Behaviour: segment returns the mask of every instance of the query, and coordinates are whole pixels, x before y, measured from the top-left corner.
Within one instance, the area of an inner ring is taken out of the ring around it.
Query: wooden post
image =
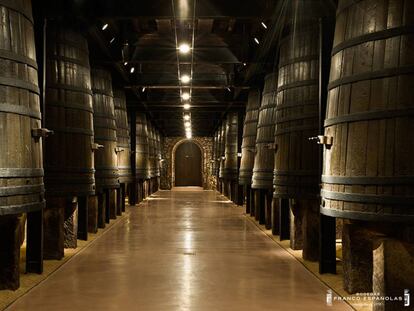
[[[110,219],[116,219],[117,215],[117,198],[116,193],[117,195],[117,189],[108,189],[107,191],[109,195],[109,215]]]
[[[279,199],[279,236],[281,241],[290,239],[290,216],[289,199]]]
[[[78,239],[87,241],[88,237],[88,197],[82,196],[84,197],[78,197]]]
[[[46,207],[43,214],[44,232],[44,239],[43,243],[44,249],[44,259],[53,259],[60,260],[64,255],[64,210],[67,203],[67,198],[61,197],[49,197],[46,201]]]
[[[88,232],[91,233],[96,233],[98,229],[98,195],[88,196]]]
[[[0,234],[2,238],[0,245],[0,290],[5,289],[16,290],[20,285],[20,272],[19,270],[21,235],[19,215],[8,215],[6,216],[0,216]]]
[[[106,196],[105,192],[103,192],[98,194],[98,228],[105,228],[106,218]]]
[[[246,201],[246,214],[250,214],[251,208],[251,204],[250,199],[251,189],[249,185],[245,185],[243,191],[244,189],[244,197]]]
[[[27,228],[26,251],[26,273],[36,273],[41,274],[43,271],[43,208],[42,210],[27,213]]]
[[[125,202],[126,200],[127,188],[129,188],[127,184],[121,184],[122,191],[121,206],[121,211],[124,212],[125,212],[126,208],[126,202]]]
[[[268,230],[272,228],[272,204],[273,194],[272,190],[266,190],[265,195],[265,228]]]
[[[327,216],[320,214],[320,226],[319,245],[320,249],[319,262],[319,274],[329,273],[336,274],[336,223],[335,218]]]
[[[255,217],[256,204],[255,197],[255,189],[250,188],[250,216]]]
[[[117,216],[121,216],[122,214],[122,201],[124,196],[123,193],[123,189],[122,185],[125,185],[123,184],[122,183],[118,189],[116,189],[116,214]]]
[[[280,222],[279,218],[280,216],[279,199],[275,198],[273,198],[272,201],[272,234],[275,235],[279,235],[280,231]]]

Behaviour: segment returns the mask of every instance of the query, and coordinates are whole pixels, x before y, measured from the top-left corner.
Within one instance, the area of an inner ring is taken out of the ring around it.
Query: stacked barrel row
[[[312,261],[320,260],[320,272],[335,272],[337,238],[342,238],[342,255],[344,274],[344,287],[349,293],[373,291],[392,296],[413,285],[414,273],[411,265],[414,247],[411,227],[413,223],[413,179],[414,167],[411,160],[414,152],[414,140],[411,136],[413,99],[411,95],[414,58],[413,14],[414,8],[412,1],[361,0],[357,1],[340,0],[338,4],[330,73],[326,69],[326,57],[330,53],[325,41],[320,42],[321,34],[329,43],[330,24],[325,23],[321,33],[318,15],[323,12],[318,1],[295,1],[287,16],[278,45],[279,56],[274,71],[265,77],[262,95],[253,87],[249,92],[245,116],[241,160],[239,171],[239,184],[243,185],[247,212],[283,239],[289,239],[291,249],[303,249],[302,258]],[[233,140],[227,132],[231,120],[228,115],[214,134],[213,173],[219,178],[218,189],[226,196],[232,197],[225,185],[227,169],[227,150],[231,150]],[[326,88],[321,83],[329,76],[326,114],[323,100]],[[320,113],[325,113],[324,134],[320,129]],[[378,304],[382,311],[394,307],[386,303]],[[323,148],[324,157],[319,157]]]
[[[133,175],[131,165],[131,141],[125,94],[122,89],[114,89],[110,72],[103,68],[90,68],[87,40],[79,29],[73,29],[56,21],[49,21],[46,28],[44,59],[40,49],[38,60],[45,65],[43,110],[41,109],[38,70],[35,46],[34,25],[30,0],[0,1],[6,28],[0,35],[1,40],[0,62],[3,69],[0,75],[0,89],[2,96],[0,112],[0,233],[3,238],[0,244],[0,289],[15,289],[19,287],[20,248],[26,238],[26,272],[42,273],[44,259],[62,259],[65,248],[76,248],[78,239],[88,240],[88,232],[95,232],[125,210],[125,197],[133,191],[136,179],[140,172]],[[157,191],[159,182],[162,138],[158,130],[149,123],[150,139],[145,160],[145,179],[152,179],[150,193]]]
[[[137,182],[136,187],[138,202],[139,202],[158,190],[160,182],[161,147],[162,145],[160,132],[148,121],[145,113],[136,113],[135,118],[136,116],[136,144],[135,157],[136,173],[135,177]]]

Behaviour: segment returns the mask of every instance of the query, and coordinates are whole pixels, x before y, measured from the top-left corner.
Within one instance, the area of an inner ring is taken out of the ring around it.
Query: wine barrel
[[[154,178],[155,176],[155,141],[154,128],[151,122],[149,122],[148,125],[148,146],[149,154],[148,152],[149,166],[149,176],[150,178]]]
[[[255,149],[257,129],[258,118],[259,114],[260,102],[260,91],[256,89],[249,90],[249,92],[243,131],[242,149],[242,153],[240,166],[239,179],[239,185],[251,185],[252,181],[253,170],[255,154]]]
[[[0,0],[0,4],[3,20],[2,30],[0,34],[0,62],[1,66],[0,77],[0,172],[0,215],[15,214],[39,210],[45,206],[44,195],[42,152],[42,142],[33,130],[41,128],[41,120],[37,69],[31,1],[27,0],[9,1]]]
[[[117,132],[116,130],[117,142],[117,160],[119,176],[119,183],[128,183],[132,181],[131,160],[131,156],[130,137],[128,120],[127,113],[125,93],[123,90],[113,90],[114,99],[114,103],[116,124]]]
[[[53,23],[49,23],[47,31],[46,93],[46,115],[45,124],[48,129],[53,130],[54,134],[47,138],[45,145],[45,183],[47,196],[82,196],[93,195],[95,191],[94,163],[92,145],[94,139],[92,94],[91,85],[88,45],[87,40],[79,33]]]
[[[161,153],[161,136],[159,131],[157,129],[155,132],[155,175],[156,177],[160,177],[160,161],[162,156]]]
[[[217,160],[218,156],[217,157],[218,139],[218,130],[217,130],[214,132],[213,141],[212,155],[211,162],[211,172],[212,176],[216,176],[217,174],[217,166],[218,168],[217,162],[218,164]]]
[[[278,83],[276,102],[275,148],[276,146],[274,173],[274,198],[316,198],[319,192],[319,146],[308,138],[318,136],[319,126],[319,32],[318,22],[299,30],[291,30],[287,37],[283,39],[280,45],[280,53]]]
[[[93,103],[94,113],[93,117],[94,125],[94,142],[104,147],[95,151],[94,155],[96,172],[95,173],[96,187],[98,191],[109,188],[115,188],[119,187],[118,175],[117,158],[116,150],[117,146],[116,126],[114,106],[111,75],[108,71],[101,69],[93,68],[91,72],[93,97]]]
[[[272,148],[274,141],[275,118],[276,114],[276,103],[277,73],[273,73],[266,75],[261,104],[259,111],[259,116],[257,128],[256,145],[256,151],[253,170],[252,183],[252,188],[257,189],[273,189],[274,150]]]
[[[324,125],[327,143],[331,139],[332,145],[325,147],[322,182],[322,203],[321,212],[326,215],[343,218],[373,221],[389,221],[414,222],[414,164],[413,160],[414,152],[414,102],[413,98],[414,80],[414,30],[413,1],[359,1],[355,3],[348,1],[340,0],[338,6],[326,116]],[[366,19],[368,23],[355,23]]]
[[[220,127],[219,148],[219,178],[223,178],[224,168],[225,155],[226,131],[226,124],[227,120],[223,120],[223,121]]]
[[[149,179],[149,157],[148,132],[146,115],[143,113],[137,113],[136,116],[136,177],[139,179]]]
[[[238,115],[235,111],[227,115],[226,127],[225,150],[225,156],[223,169],[222,174],[222,178],[229,180],[237,180],[238,176],[238,143]]]

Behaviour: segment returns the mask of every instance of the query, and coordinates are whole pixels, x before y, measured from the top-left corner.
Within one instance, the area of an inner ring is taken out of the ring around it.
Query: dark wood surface
[[[200,149],[195,143],[189,142],[185,142],[177,147],[175,157],[175,186],[202,186],[201,165],[202,161],[202,157]]]
[[[145,113],[137,113],[136,116],[136,177],[139,179],[149,179],[149,139],[148,134],[147,119]]]
[[[110,188],[119,187],[118,177],[117,156],[116,152],[117,144],[116,127],[111,75],[110,72],[102,69],[92,69],[91,75],[92,79],[93,100],[94,114],[94,141],[104,147],[94,151],[95,167],[96,170],[95,175],[96,187],[99,191],[106,188]]]
[[[123,90],[117,89],[113,91],[114,97],[114,103],[116,123],[117,131],[116,130],[117,138],[117,144],[118,150],[117,155],[119,178],[120,183],[130,182],[132,180],[131,161],[131,149],[129,127],[127,113],[125,93]]]
[[[399,10],[390,2],[374,1],[377,5],[369,10],[358,10],[362,6],[368,5],[371,1],[363,1],[350,5],[348,1],[339,1],[333,48],[328,100],[325,123],[325,135],[333,138],[332,148],[325,148],[322,181],[322,212],[329,216],[379,221],[408,221],[413,222],[414,214],[412,207],[414,187],[414,163],[412,159],[414,152],[414,125],[412,112],[414,79],[413,56],[414,37],[412,28],[408,27],[414,23],[412,12],[413,4],[405,5],[403,1],[397,1]],[[375,15],[375,32],[369,24],[351,22],[367,19]]]
[[[238,174],[238,159],[237,155],[238,147],[238,114],[234,112],[227,114],[225,136],[225,152],[224,150],[225,157],[223,166],[221,168],[221,177],[228,180],[237,180]]]
[[[41,128],[41,122],[38,81],[33,23],[31,15],[31,6],[29,1],[6,1],[4,6],[1,6],[5,1],[0,1],[1,14],[3,21],[0,36],[0,78],[1,82],[0,91],[0,216],[6,214],[17,214],[28,211],[41,209],[44,205],[43,195],[44,191],[43,180],[42,138],[32,136],[32,129]],[[12,3],[15,8],[9,8]]]
[[[270,147],[274,142],[275,117],[276,113],[276,96],[277,79],[278,77],[277,72],[268,75],[265,77],[265,81],[261,103],[259,111],[259,116],[257,128],[256,145],[256,151],[254,163],[252,182],[252,188],[259,189],[273,189],[274,150]]]
[[[252,89],[249,93],[248,101],[246,109],[246,114],[244,122],[243,133],[240,169],[239,178],[239,183],[245,185],[250,185],[252,181],[253,170],[255,154],[256,137],[257,131],[257,126],[259,114],[260,100],[260,91],[257,89]]]
[[[318,144],[308,138],[317,136],[318,132],[319,82],[318,67],[319,27],[316,19],[315,23],[306,27],[302,24],[302,29],[298,31],[292,30],[282,41],[280,47],[279,76],[277,96],[275,136],[275,158],[274,173],[275,197],[296,198],[315,198],[319,192],[318,163]]]
[[[88,45],[86,38],[81,34],[61,26],[56,23],[49,23],[47,32],[46,111],[44,121],[47,128],[55,133],[45,139],[45,183],[48,195],[63,196],[92,195],[95,191],[94,166],[92,144],[94,131],[93,126],[93,110]]]

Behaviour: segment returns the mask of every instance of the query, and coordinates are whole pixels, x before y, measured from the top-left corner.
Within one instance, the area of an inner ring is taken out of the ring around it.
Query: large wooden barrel
[[[153,178],[156,177],[156,161],[155,146],[156,142],[155,133],[155,129],[151,122],[149,122],[148,125],[148,147],[149,151],[148,155],[149,161],[149,178]]]
[[[317,136],[319,128],[319,30],[317,22],[300,29],[291,29],[289,34],[282,41],[280,47],[279,73],[278,78],[275,137],[275,144],[276,148],[274,174],[274,196],[282,198],[316,198],[319,192],[319,146],[308,138]]]
[[[223,121],[220,127],[219,146],[219,169],[218,167],[219,173],[219,178],[223,178],[224,169],[225,153],[226,133],[226,124],[227,120],[223,120]]]
[[[277,73],[273,73],[266,76],[264,86],[260,109],[259,110],[259,116],[257,128],[256,145],[256,151],[254,163],[252,182],[252,188],[257,189],[273,189],[274,150],[272,148],[274,141],[275,118],[276,114],[276,103]]]
[[[225,147],[225,156],[223,169],[222,174],[222,178],[229,180],[237,180],[238,178],[238,145],[238,112],[232,112],[227,115],[225,136],[226,135],[225,142],[226,140]]]
[[[0,215],[17,214],[41,209],[45,206],[44,195],[42,153],[42,140],[34,137],[33,129],[41,128],[41,120],[38,82],[31,2],[30,0],[7,1],[1,0],[0,7],[2,14],[2,30],[0,34],[0,122]]]
[[[156,177],[160,177],[160,161],[162,156],[161,153],[161,136],[159,130],[156,130],[155,133],[155,175]]]
[[[131,154],[130,137],[128,120],[127,113],[125,93],[124,91],[119,89],[113,91],[114,99],[114,103],[116,124],[117,132],[116,130],[117,140],[117,155],[118,167],[119,183],[127,183],[132,181],[131,160]]]
[[[79,33],[50,22],[48,26],[47,37],[46,104],[46,115],[45,124],[48,129],[53,130],[54,134],[47,138],[45,144],[45,183],[47,196],[85,196],[95,194],[94,163],[92,145],[94,140],[93,117],[93,110],[90,71],[88,45],[87,40]]]
[[[116,150],[117,146],[116,126],[114,106],[111,74],[107,71],[103,69],[92,69],[91,73],[93,97],[94,119],[94,137],[95,143],[104,146],[95,151],[94,155],[96,172],[95,173],[96,186],[97,190],[119,187],[118,175],[117,158]]]
[[[260,91],[257,89],[253,89],[249,91],[249,92],[243,131],[242,149],[242,153],[240,166],[239,179],[239,184],[244,185],[251,185],[252,181],[255,152],[256,138],[260,104]]]
[[[212,156],[211,161],[211,172],[212,176],[217,176],[218,174],[218,163],[217,158],[218,158],[217,154],[218,148],[218,130],[217,130],[214,132],[213,141]]]
[[[414,101],[413,97],[414,81],[414,2],[401,0],[391,1],[359,1],[355,3],[350,1],[340,0],[338,8],[331,69],[328,101],[325,124],[325,136],[332,138],[332,147],[325,148],[322,183],[322,203],[321,212],[326,215],[344,218],[375,221],[414,221],[414,135]],[[365,23],[359,23],[354,21],[370,21]]]
[[[136,116],[136,177],[139,179],[149,179],[149,153],[148,136],[147,119],[145,113],[137,113]]]

